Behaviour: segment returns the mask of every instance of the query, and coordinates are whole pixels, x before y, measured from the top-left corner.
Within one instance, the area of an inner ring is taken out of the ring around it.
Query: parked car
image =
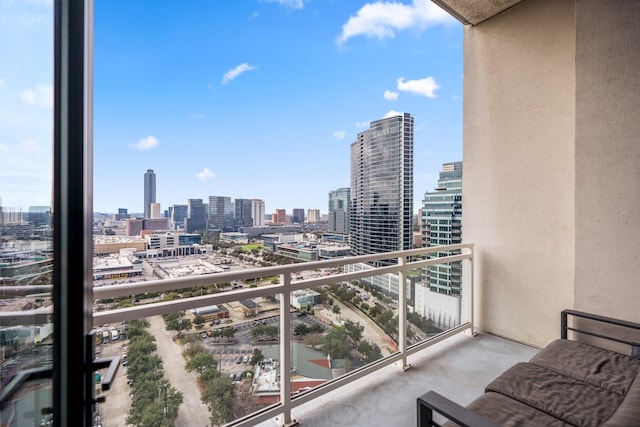
[[[237,364],[241,364],[243,359],[242,356],[238,356],[236,359],[235,363]]]

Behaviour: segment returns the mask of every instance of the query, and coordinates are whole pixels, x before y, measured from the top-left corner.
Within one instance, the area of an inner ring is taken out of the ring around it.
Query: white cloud
[[[333,133],[333,137],[336,139],[344,139],[346,135],[346,132],[342,130],[341,130]]]
[[[360,35],[382,39],[395,37],[396,32],[409,29],[418,30],[441,23],[454,21],[450,15],[429,0],[414,0],[413,4],[407,5],[396,2],[377,1],[373,3],[367,3],[343,25],[341,34],[337,38],[338,44],[343,44],[350,38]]]
[[[140,140],[136,143],[132,144],[133,148],[138,149],[136,150],[142,151],[150,149],[155,147],[159,145],[159,140],[153,136],[149,136]]]
[[[404,114],[403,113],[392,110],[390,110],[390,111],[386,113],[383,117],[383,118],[387,118],[396,116],[400,116]]]
[[[398,98],[399,94],[396,92],[385,90],[384,94],[384,98],[387,100],[395,100]]]
[[[38,84],[32,89],[27,89],[21,93],[21,98],[24,103],[29,106],[35,106],[48,108],[52,108],[53,104],[53,86],[49,84]]]
[[[266,0],[264,1],[270,2],[274,2],[291,9],[303,9],[304,5],[304,0]]]
[[[241,74],[247,71],[253,70],[257,67],[251,65],[247,63],[242,63],[244,64],[239,65],[233,69],[230,70],[223,76],[222,83],[224,85],[228,84],[231,80],[233,80]]]
[[[196,175],[197,179],[201,180],[202,181],[209,179],[213,179],[215,176],[215,175],[210,169],[206,168],[205,167],[202,171],[197,174]]]
[[[434,91],[440,88],[433,77],[428,77],[423,79],[417,80],[406,80],[402,77],[397,80],[397,89],[401,91],[406,91],[418,95],[427,96],[425,97],[436,98]]]
[[[370,122],[369,122],[363,121],[365,122],[356,122],[356,124],[355,124],[357,128],[365,128],[369,126],[370,124]]]

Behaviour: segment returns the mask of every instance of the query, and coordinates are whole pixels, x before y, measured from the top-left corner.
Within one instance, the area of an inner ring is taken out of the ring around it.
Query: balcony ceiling
[[[523,1],[521,0],[432,0],[432,2],[438,5],[454,17],[464,24],[476,25]]]

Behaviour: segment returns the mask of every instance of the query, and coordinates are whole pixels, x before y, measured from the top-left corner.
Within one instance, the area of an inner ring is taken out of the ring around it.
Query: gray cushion
[[[530,362],[573,378],[620,394],[625,394],[634,380],[640,367],[640,360],[612,351],[573,341],[558,339],[548,345],[532,358]]]
[[[509,427],[534,426],[557,427],[564,427],[570,425],[552,416],[537,410],[525,404],[501,394],[491,392],[487,392],[472,402],[466,407],[477,413],[493,421],[502,426]]]
[[[594,427],[599,426],[611,417],[624,398],[623,395],[580,381],[532,363],[518,363],[510,368],[489,384],[484,391],[490,391],[502,394],[548,414],[553,417],[575,426]]]
[[[603,427],[623,427],[640,425],[640,375],[636,375],[636,377],[625,396],[623,401],[613,414],[603,425]]]

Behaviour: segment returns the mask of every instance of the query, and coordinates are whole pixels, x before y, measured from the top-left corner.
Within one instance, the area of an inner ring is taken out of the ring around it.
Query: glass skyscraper
[[[253,227],[252,210],[252,199],[235,199],[234,204],[234,231],[238,231],[240,227]]]
[[[357,139],[351,146],[351,188],[350,225],[351,249],[353,255],[360,255],[410,249],[412,248],[413,188],[413,153],[414,119],[408,112],[399,114],[371,122],[369,129],[357,135]],[[389,260],[386,264],[396,262]]]
[[[206,206],[201,199],[188,199],[187,208],[187,218],[185,218],[185,228],[188,233],[192,233],[198,231],[202,231],[207,229],[207,215]]]
[[[349,233],[349,219],[350,188],[341,188],[329,192],[328,211],[329,211],[328,222],[328,231],[347,234]]]
[[[148,169],[144,176],[144,218],[151,218],[151,209],[150,204],[156,202],[156,175],[152,169]]]
[[[209,228],[218,230],[224,232],[228,232],[235,231],[234,226],[235,218],[234,220],[235,210],[234,204],[230,197],[222,196],[209,196],[208,215],[208,220]]]
[[[438,187],[432,192],[427,191],[423,199],[422,220],[423,227],[422,234],[424,247],[458,244],[462,242],[462,177],[463,171],[462,162],[444,163],[439,176]],[[425,270],[430,291],[452,295],[460,295],[461,287],[461,261],[441,265],[433,266]],[[456,254],[460,252],[441,251],[438,256],[446,256]]]

